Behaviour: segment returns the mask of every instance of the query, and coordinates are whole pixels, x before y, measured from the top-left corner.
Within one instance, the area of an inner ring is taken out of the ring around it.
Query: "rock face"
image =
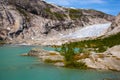
[[[36,44],[38,41],[41,45],[44,42],[46,42],[51,39],[58,39],[62,32],[63,35],[66,34],[73,32],[76,28],[81,28],[87,25],[97,24],[110,22],[114,20],[114,16],[109,15],[102,12],[90,9],[88,10],[82,9],[78,9],[66,8],[62,7],[47,3],[45,1],[39,0],[0,0],[0,40],[8,40],[10,43],[10,41],[13,43],[31,43],[36,41]]]
[[[111,25],[111,26],[108,30],[109,35],[110,34],[114,34],[120,32],[120,13],[118,16],[117,15],[115,19]]]
[[[120,45],[116,46],[115,46],[109,49],[105,52],[100,54],[94,54],[90,55],[90,57],[82,60],[86,63],[87,66],[91,68],[98,69],[113,70],[120,71]]]

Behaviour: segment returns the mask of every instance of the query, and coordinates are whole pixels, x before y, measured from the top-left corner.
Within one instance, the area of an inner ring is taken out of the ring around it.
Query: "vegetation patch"
[[[73,9],[69,9],[69,15],[71,19],[75,20],[76,19],[80,19],[82,15],[82,14],[81,10]]]
[[[58,12],[53,12],[49,9],[51,8],[46,8],[45,10],[45,14],[46,12],[52,20],[53,19],[64,20],[65,18],[66,16],[67,18],[66,14],[65,14]]]
[[[64,44],[60,47],[62,48],[58,50],[56,48],[56,50],[60,52],[62,56],[63,54],[64,58],[65,62],[64,60],[65,67],[76,68],[82,69],[86,69],[87,67],[85,63],[81,61],[82,62],[77,62],[79,59],[80,58],[84,57],[82,56],[83,57],[77,56],[79,54],[76,54],[75,48],[68,44]]]
[[[2,45],[6,44],[6,41],[0,41],[0,45]]]
[[[54,12],[53,15],[59,20],[64,20],[66,18],[64,17],[68,17],[64,14],[61,14],[57,12]]]
[[[87,67],[85,63],[81,61],[81,62],[72,61],[71,63],[71,61],[67,61],[66,63],[65,61],[65,67],[74,68],[83,69],[87,69]]]
[[[48,63],[52,63],[63,62],[62,60],[55,60],[47,59],[43,62]]]
[[[90,49],[90,47],[92,51],[99,52],[103,52],[107,50],[107,49],[112,47],[116,45],[120,45],[120,33],[116,33],[118,34],[110,35],[109,37],[103,38],[99,38],[91,40],[87,40],[76,42],[69,43],[68,45],[72,47],[73,48],[79,48],[84,50],[80,52],[82,52],[87,49]]]

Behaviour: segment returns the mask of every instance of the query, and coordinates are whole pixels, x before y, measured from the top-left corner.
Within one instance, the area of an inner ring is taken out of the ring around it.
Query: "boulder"
[[[116,57],[116,58],[120,58],[120,45],[116,45],[118,46],[115,46],[107,50],[104,54],[110,55]]]
[[[41,56],[45,56],[49,54],[49,51],[47,51],[42,49],[36,48],[34,48],[28,52],[28,56],[38,56],[36,57]]]

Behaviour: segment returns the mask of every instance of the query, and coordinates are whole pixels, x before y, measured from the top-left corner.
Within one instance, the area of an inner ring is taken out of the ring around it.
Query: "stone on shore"
[[[59,52],[53,51],[48,51],[38,48],[34,48],[28,52],[28,56],[34,56],[39,58],[44,62],[54,63],[55,65],[60,66],[64,66],[63,60],[64,62],[64,57],[62,55],[61,56]]]

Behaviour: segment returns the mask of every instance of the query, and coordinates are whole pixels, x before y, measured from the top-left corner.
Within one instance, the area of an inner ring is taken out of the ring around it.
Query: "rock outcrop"
[[[114,34],[120,32],[120,14],[117,16],[116,17],[114,21],[113,21],[110,27],[107,32],[109,34]]]
[[[83,60],[89,68],[100,69],[109,70],[113,70],[120,71],[120,45],[116,46],[115,46],[109,49],[103,53],[99,53],[98,55],[98,53],[94,54],[92,54],[88,57],[90,58],[83,59]]]
[[[120,45],[116,45],[118,46],[115,46],[107,50],[104,54],[111,55],[117,58],[120,58]]]
[[[43,61],[44,62],[50,63],[54,63],[54,65],[59,66],[64,66],[63,60],[64,62],[64,57],[62,55],[61,56],[59,52],[53,51],[48,51],[41,49],[37,48],[33,48],[35,49],[30,50],[27,55],[29,56],[33,56],[37,57]]]
[[[31,43],[36,44],[34,42],[41,44],[50,40],[50,39],[57,40],[58,40],[61,35],[67,34],[75,31],[76,28],[81,28],[87,25],[98,24],[103,23],[110,22],[114,20],[114,16],[109,15],[102,12],[90,9],[88,10],[82,9],[78,9],[66,8],[47,3],[45,1],[39,0],[0,0],[0,40],[7,40],[8,42],[17,43]]]

